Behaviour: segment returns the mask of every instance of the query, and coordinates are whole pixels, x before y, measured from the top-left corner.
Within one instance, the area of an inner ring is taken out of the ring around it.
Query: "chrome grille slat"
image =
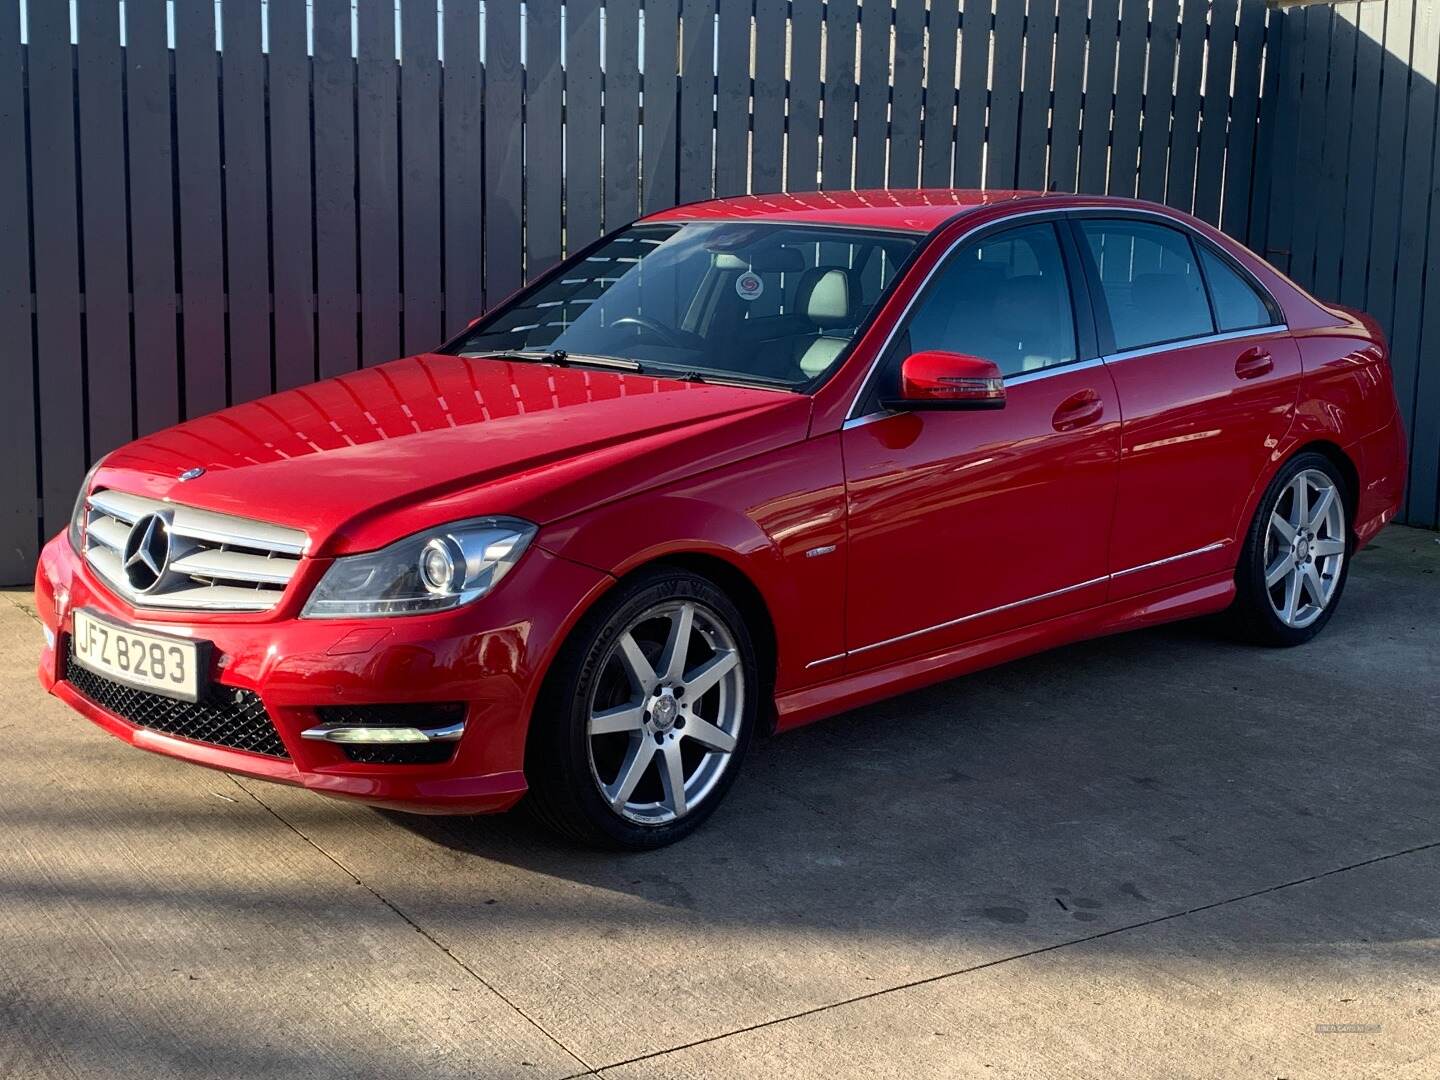
[[[300,530],[111,490],[101,490],[89,495],[85,556],[88,563],[118,594],[137,607],[218,611],[264,611],[276,606],[297,570],[309,538]],[[152,591],[141,593],[129,584],[121,556],[133,524],[150,514],[161,514],[172,543],[164,580]]]
[[[179,573],[204,578],[253,581],[258,583],[286,585],[293,575],[296,565],[294,560],[281,558],[273,559],[262,556],[221,549],[203,549],[171,561],[171,568]]]

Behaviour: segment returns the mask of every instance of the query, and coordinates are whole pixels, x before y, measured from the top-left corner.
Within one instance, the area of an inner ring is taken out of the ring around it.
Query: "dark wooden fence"
[[[128,438],[234,402],[429,347],[575,246],[646,211],[715,194],[882,186],[1045,187],[1134,194],[1188,208],[1247,240],[1291,197],[1290,161],[1264,167],[1261,122],[1325,130],[1342,122],[1318,108],[1313,76],[1298,83],[1305,118],[1292,119],[1293,87],[1278,107],[1280,28],[1323,64],[1308,31],[1330,15],[1282,16],[1254,0],[772,0],[530,0],[404,0],[362,0],[320,0],[224,0],[218,28],[213,0],[145,0],[103,0],[80,0],[74,26],[63,0],[30,0],[23,34],[17,4],[0,5],[0,435],[0,582],[28,577],[40,538],[62,528],[86,464]],[[1377,214],[1395,214],[1394,174],[1376,175]],[[1335,168],[1327,140],[1319,166]]]
[[[1410,470],[1405,521],[1434,527],[1440,524],[1440,197],[1440,141],[1437,137],[1437,65],[1440,61],[1440,4],[1433,0],[1386,0],[1309,8],[1285,14],[1270,156],[1272,163],[1267,228],[1255,247],[1319,297],[1371,312],[1389,335],[1400,408],[1410,439]]]

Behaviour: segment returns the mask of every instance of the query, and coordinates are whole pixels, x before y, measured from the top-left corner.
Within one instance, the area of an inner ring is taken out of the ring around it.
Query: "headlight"
[[[338,618],[431,613],[451,609],[474,600],[490,591],[518,561],[536,532],[536,525],[514,518],[482,518],[460,522],[411,536],[376,552],[338,558],[331,564],[304,607],[302,618]]]
[[[102,462],[103,458],[90,467],[81,485],[73,508],[68,530],[69,541],[76,554],[82,554],[84,549],[84,539],[87,516],[87,500],[94,477]]]

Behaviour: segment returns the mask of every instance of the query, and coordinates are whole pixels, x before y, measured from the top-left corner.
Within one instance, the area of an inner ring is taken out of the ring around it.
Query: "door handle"
[[[1270,352],[1262,346],[1257,346],[1247,350],[1238,357],[1235,364],[1235,375],[1241,379],[1252,379],[1271,372],[1274,368],[1273,360]]]
[[[1065,399],[1056,409],[1052,417],[1052,427],[1059,432],[1070,431],[1096,422],[1101,419],[1104,413],[1104,405],[1098,393],[1092,389],[1085,389],[1078,392]]]

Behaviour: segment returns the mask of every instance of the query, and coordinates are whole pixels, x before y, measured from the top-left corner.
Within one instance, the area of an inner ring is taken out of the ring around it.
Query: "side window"
[[[1167,226],[1127,219],[1110,220],[1082,218],[1077,221],[1100,279],[1100,289],[1107,307],[1117,352],[1215,333],[1215,329],[1205,288],[1191,243],[1185,234]]]
[[[910,351],[942,350],[982,357],[997,362],[1003,374],[1013,375],[1070,362],[1077,357],[1076,328],[1063,256],[1054,225],[1045,223],[1014,228],[960,249],[947,263],[913,315],[907,328]]]
[[[1202,261],[1209,286],[1220,331],[1238,331],[1271,325],[1275,320],[1266,301],[1249,281],[1243,278],[1228,262],[1205,246],[1200,245]]]

